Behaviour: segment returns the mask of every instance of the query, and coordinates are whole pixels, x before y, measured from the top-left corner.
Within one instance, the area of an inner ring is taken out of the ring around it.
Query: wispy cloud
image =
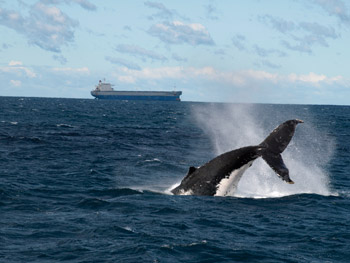
[[[10,84],[15,87],[20,87],[22,84],[23,83],[19,80],[10,80]]]
[[[75,3],[79,5],[83,8],[90,11],[94,11],[98,9],[97,8],[96,5],[92,4],[90,1],[86,0],[42,0],[43,3],[50,4],[54,4],[54,5],[62,3],[70,4],[71,3]]]
[[[23,63],[20,61],[10,61],[8,65],[9,66],[0,66],[0,72],[14,74],[18,76],[20,76],[24,75],[27,77],[31,78],[35,78],[37,75],[33,70],[27,67],[23,66]]]
[[[263,59],[263,60],[256,62],[255,65],[259,67],[267,67],[272,69],[276,69],[281,68],[281,65],[280,65],[273,63],[270,61],[266,59]]]
[[[173,59],[179,62],[187,62],[188,61],[187,58],[182,57],[175,53],[173,53],[172,56]]]
[[[63,65],[67,63],[67,60],[64,56],[60,55],[56,55],[56,54],[52,56],[54,60],[55,60],[59,62]]]
[[[123,30],[131,32],[133,31],[131,27],[127,25],[123,27]]]
[[[294,22],[285,20],[285,19],[280,18],[269,15],[264,15],[266,16],[260,16],[259,19],[260,21],[270,25],[273,28],[283,34],[291,32],[291,31],[295,30],[296,26]]]
[[[11,45],[4,43],[3,43],[1,47],[4,49],[9,49],[7,48],[11,47]]]
[[[329,46],[328,41],[331,39],[336,39],[340,37],[340,36],[333,27],[325,26],[315,22],[305,22],[295,23],[291,21],[288,21],[282,18],[275,17],[268,15],[266,15],[259,18],[262,22],[270,26],[277,31],[283,34],[285,37],[281,42],[284,47],[290,50],[296,51],[304,53],[312,53],[312,48],[316,45],[327,47]],[[255,49],[258,53],[262,54],[259,49]]]
[[[287,76],[287,80],[288,80],[291,82],[302,82],[311,84],[318,85],[322,83],[332,83],[342,81],[343,79],[341,76],[329,77],[323,74],[318,74],[311,72],[308,74],[304,74],[298,75],[294,73],[292,73]]]
[[[307,53],[311,54],[312,52],[311,46],[306,43],[306,42],[299,41],[298,40],[296,44],[291,44],[289,41],[283,40],[282,39],[281,43],[284,47],[288,49],[293,51],[297,51],[303,53]]]
[[[205,94],[206,98],[210,101],[233,102],[231,101],[242,102],[301,103],[311,103],[316,97],[318,101],[328,102],[336,97],[329,98],[328,94],[334,94],[335,89],[341,89],[347,86],[346,81],[342,76],[329,76],[312,72],[305,74],[299,74],[293,73],[287,74],[273,73],[263,70],[247,70],[227,71],[221,70],[211,67],[179,67],[144,68],[141,70],[132,70],[125,68],[118,68],[113,75],[118,81],[120,85],[127,85],[149,87],[153,82],[164,87],[170,83],[177,83],[180,88],[184,91],[184,98],[192,100],[201,100],[201,94]]]
[[[254,49],[257,54],[261,57],[268,57],[266,56],[276,55],[280,57],[285,57],[286,55],[286,53],[282,51],[275,49],[266,49],[261,47],[257,45],[254,45]]]
[[[117,64],[126,67],[130,69],[137,70],[141,70],[141,67],[135,63],[132,62],[124,59],[114,57],[106,56],[105,59],[110,62],[114,64]]]
[[[158,2],[154,2],[148,1],[144,3],[146,7],[152,8],[158,10],[158,12],[151,17],[149,18],[153,19],[153,17],[157,17],[163,19],[172,19],[175,14],[177,14],[178,13],[174,10],[169,10],[171,9],[166,8],[164,4]]]
[[[143,48],[136,45],[123,45],[121,44],[117,46],[116,49],[118,52],[130,54],[130,55],[142,58],[144,60],[150,59],[153,60],[166,61],[167,59],[166,57],[155,52],[150,50],[147,50]]]
[[[85,67],[77,68],[65,67],[61,68],[56,67],[52,68],[52,70],[53,72],[69,74],[90,74],[90,72],[89,68]]]
[[[232,43],[235,47],[241,51],[243,51],[247,49],[246,44],[246,40],[245,36],[244,36],[240,34],[236,34],[232,39]]]
[[[172,22],[166,22],[153,25],[148,31],[151,36],[157,37],[164,42],[170,44],[189,44],[194,46],[199,45],[213,45],[215,44],[208,31],[203,25],[198,23],[186,24],[182,22],[178,21],[174,21]]]
[[[313,35],[318,35],[322,37],[335,39],[339,37],[334,28],[321,25],[315,22],[312,23],[308,22],[301,22],[299,25],[300,28]]]
[[[177,11],[174,9],[170,9],[166,7],[163,3],[159,2],[149,1],[147,1],[143,4],[147,7],[157,11],[157,12],[148,17],[149,20],[157,20],[168,21],[173,20],[177,18],[182,20],[187,21],[189,20],[186,16],[181,14]]]
[[[285,75],[264,71],[252,70],[230,71],[224,71],[218,70],[212,67],[204,67],[200,68],[190,67],[163,67],[159,68],[145,68],[141,70],[132,70],[125,68],[119,69],[118,74],[120,82],[126,79],[130,82],[134,83],[138,81],[149,80],[175,79],[179,80],[202,79],[208,81],[213,81],[217,83],[226,84],[242,87],[246,87],[251,86],[252,83],[272,83],[276,84],[281,83],[302,83],[313,86],[317,86],[323,83],[327,83],[328,84],[338,82],[343,80],[342,76],[329,77],[323,74],[318,74],[311,72],[308,74],[302,74],[300,75],[293,73]]]
[[[206,14],[206,18],[213,20],[218,20],[219,18],[219,13],[216,7],[212,4],[209,4],[204,6]]]
[[[328,14],[332,16],[336,16],[341,22],[348,23],[350,22],[350,14],[346,6],[343,1],[339,0],[314,0],[315,3],[323,8]]]
[[[11,66],[21,66],[24,64],[20,61],[10,61],[8,65]]]

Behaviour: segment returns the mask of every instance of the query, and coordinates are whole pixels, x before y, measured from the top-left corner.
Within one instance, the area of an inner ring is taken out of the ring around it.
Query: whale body
[[[281,179],[290,184],[294,183],[289,176],[289,171],[283,161],[281,154],[286,148],[294,135],[297,124],[304,122],[297,119],[292,119],[281,124],[270,133],[262,143],[256,146],[250,146],[241,148],[224,153],[218,156],[202,166],[198,168],[190,167],[188,172],[179,185],[170,191],[176,195],[196,195],[219,196],[225,196],[235,190],[239,181],[245,172],[257,158],[262,157]]]

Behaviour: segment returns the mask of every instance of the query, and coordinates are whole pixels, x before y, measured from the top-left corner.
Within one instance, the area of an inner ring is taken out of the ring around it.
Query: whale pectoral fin
[[[275,172],[275,173],[285,181],[290,184],[291,184],[295,183],[290,179],[289,175],[289,171],[285,164],[284,163],[281,154],[278,154],[269,152],[265,152],[262,156],[262,157],[266,162]]]

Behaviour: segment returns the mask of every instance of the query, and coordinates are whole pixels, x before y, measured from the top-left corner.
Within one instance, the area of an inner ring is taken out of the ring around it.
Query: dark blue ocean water
[[[181,102],[177,103],[133,102],[63,99],[21,98],[0,97],[0,262],[256,262],[350,262],[350,107],[340,106],[219,104]],[[305,123],[297,127],[296,135],[283,155],[295,185],[288,185],[281,181],[262,160],[257,160],[242,178],[236,193],[228,197],[172,196],[168,191],[183,178],[189,166],[199,166],[220,153],[237,147],[258,144],[280,123],[291,118],[302,118]]]

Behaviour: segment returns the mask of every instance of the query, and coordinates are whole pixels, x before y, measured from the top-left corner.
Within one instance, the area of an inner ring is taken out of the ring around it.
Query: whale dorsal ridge
[[[198,169],[192,166],[190,167],[189,168],[187,175],[189,175],[193,173]]]

